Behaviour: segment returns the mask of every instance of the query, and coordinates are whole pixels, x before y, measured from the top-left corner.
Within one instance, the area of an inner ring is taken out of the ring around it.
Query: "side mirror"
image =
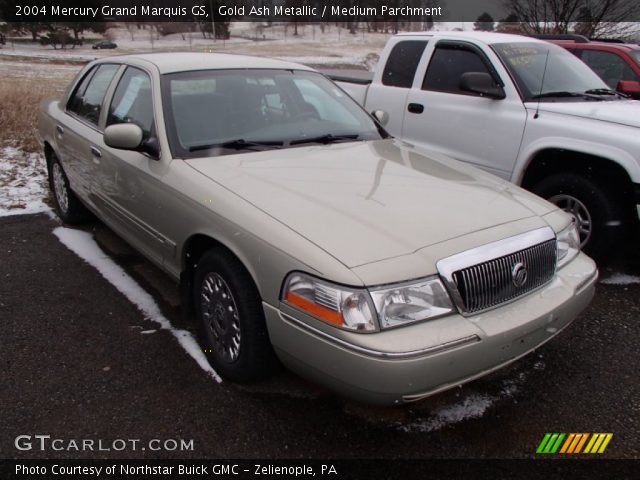
[[[460,80],[460,89],[463,91],[473,93],[480,96],[495,99],[504,99],[506,95],[502,87],[496,84],[496,83],[491,75],[485,72],[468,72],[461,75]]]
[[[620,80],[617,85],[616,90],[622,93],[627,94],[635,98],[640,98],[640,81],[626,80]]]
[[[389,119],[389,115],[386,111],[380,110],[376,110],[372,112],[372,116],[377,120],[380,125],[384,126],[388,123]]]
[[[129,150],[137,150],[141,145],[143,138],[143,131],[138,125],[131,123],[122,123],[108,126],[104,132],[104,141],[107,146],[118,149]]]

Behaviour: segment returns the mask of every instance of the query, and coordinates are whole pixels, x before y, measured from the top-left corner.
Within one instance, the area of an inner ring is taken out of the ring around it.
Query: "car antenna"
[[[536,111],[533,117],[536,120],[539,116],[539,109],[544,82],[546,74],[546,72],[548,64],[549,53],[549,49],[547,49],[546,54],[545,61],[541,83],[539,94],[537,99],[538,101],[537,102]]]

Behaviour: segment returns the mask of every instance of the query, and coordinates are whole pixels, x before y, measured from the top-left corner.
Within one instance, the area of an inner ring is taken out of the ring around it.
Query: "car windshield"
[[[538,99],[567,98],[593,100],[593,96],[585,95],[585,92],[608,90],[608,86],[583,62],[563,48],[549,43],[517,42],[519,43],[503,43],[493,44],[492,47],[517,84],[520,91],[525,101]]]
[[[306,71],[269,69],[193,71],[168,74],[163,75],[163,100],[167,130],[174,156],[185,158],[233,154],[242,152],[316,144],[380,139],[386,135],[363,109],[337,86],[320,74]]]

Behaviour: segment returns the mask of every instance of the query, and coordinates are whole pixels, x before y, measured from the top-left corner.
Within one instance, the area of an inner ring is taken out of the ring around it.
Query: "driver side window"
[[[154,126],[153,103],[150,78],[145,72],[137,68],[132,67],[128,67],[120,79],[112,100],[109,110],[107,122],[107,126],[122,123],[133,123],[139,126],[143,132],[143,138],[147,139],[154,136]]]
[[[434,52],[430,62],[423,82],[422,89],[449,93],[469,95],[469,93],[464,91],[460,88],[460,80],[463,74],[470,72],[478,72],[491,74],[481,57],[476,52],[457,46],[453,48],[448,46],[444,47],[438,46]]]

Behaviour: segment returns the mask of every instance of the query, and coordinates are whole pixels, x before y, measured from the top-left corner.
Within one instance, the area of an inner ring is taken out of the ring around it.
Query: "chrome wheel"
[[[560,194],[548,198],[549,201],[568,213],[573,216],[575,222],[580,236],[581,247],[584,247],[591,237],[593,225],[591,216],[586,206],[578,199],[570,195]]]
[[[55,199],[61,211],[64,213],[68,212],[69,200],[68,193],[65,181],[64,173],[58,162],[54,162],[52,168],[52,175]]]
[[[231,363],[236,361],[240,353],[241,336],[239,314],[235,300],[225,280],[218,273],[208,272],[202,283],[200,302],[202,315],[212,346],[225,362]]]

